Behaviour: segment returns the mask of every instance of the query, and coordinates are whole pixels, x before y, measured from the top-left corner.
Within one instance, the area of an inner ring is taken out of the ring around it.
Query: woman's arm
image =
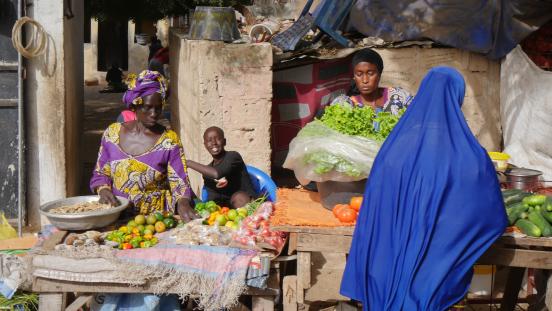
[[[206,165],[201,164],[191,160],[187,160],[187,163],[188,167],[198,172],[204,176],[205,177],[214,179],[218,179],[222,177],[223,176],[219,176],[219,172],[213,167]]]
[[[90,181],[90,187],[93,193],[97,193],[100,197],[99,202],[105,204],[118,205],[119,203],[115,196],[113,195],[112,190],[112,183],[111,170],[109,164],[109,155],[107,151],[107,145],[108,143],[105,137],[107,130],[102,138],[100,148],[99,147],[98,159]]]
[[[187,222],[199,217],[192,208],[192,192],[187,172],[187,163],[182,145],[179,140],[177,140],[170,151],[169,157],[169,161],[167,165],[167,172],[170,189],[173,200],[176,204],[176,212],[181,216],[183,221]]]

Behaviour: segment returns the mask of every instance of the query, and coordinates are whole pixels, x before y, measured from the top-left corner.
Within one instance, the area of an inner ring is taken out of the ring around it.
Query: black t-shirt
[[[205,187],[207,191],[209,201],[213,200],[219,204],[228,205],[233,194],[239,191],[244,191],[253,197],[256,195],[244,162],[240,154],[234,151],[226,151],[222,161],[216,165],[212,162],[208,164],[216,169],[220,178],[225,177],[228,182],[227,186],[223,188],[217,188],[214,179],[203,177]]]

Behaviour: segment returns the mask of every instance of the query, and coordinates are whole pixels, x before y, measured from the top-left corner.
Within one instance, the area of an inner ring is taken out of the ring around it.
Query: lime
[[[245,220],[245,217],[241,215],[238,215],[235,220],[234,222],[240,224],[243,220],[244,218]]]
[[[147,241],[143,242],[144,244],[143,248],[144,246],[144,248],[148,248],[152,246],[153,246],[151,242],[152,241]]]
[[[234,221],[239,215],[237,211],[235,210],[229,210],[227,214],[228,219]]]
[[[121,226],[118,230],[119,232],[128,233],[129,231],[127,226]]]
[[[155,232],[155,228],[154,226],[155,222],[154,224],[148,224],[145,228],[145,230],[150,230],[152,233]]]
[[[225,227],[234,228],[232,227],[236,224],[234,222],[230,220],[231,221],[227,221],[225,225]]]
[[[215,222],[220,226],[224,226],[226,224],[227,220],[226,216],[224,215],[218,215],[217,217],[216,215]]]
[[[157,220],[158,221],[162,221],[164,218],[162,213],[161,212],[157,212],[154,214]]]
[[[155,230],[145,229],[143,232],[144,236],[148,235],[149,234],[154,234]]]
[[[136,222],[134,220],[130,220],[127,224],[127,227],[131,227],[133,228],[137,226]]]
[[[136,227],[138,230],[140,234],[144,234],[143,233],[145,229],[145,226],[140,224],[141,225],[139,225]]]
[[[170,211],[165,211],[163,214],[164,218],[173,218],[173,213],[169,212]]]
[[[175,222],[173,218],[167,218],[163,220],[164,225],[165,223],[166,228],[173,228],[175,226]]]
[[[154,216],[156,215],[151,214],[146,217],[146,223],[149,225],[154,225],[157,220],[158,219]]]
[[[146,219],[144,215],[137,215],[134,220],[137,225],[144,225],[146,223]]]
[[[195,204],[195,210],[198,211],[203,211],[205,208],[205,203],[200,203],[202,202]]]
[[[238,208],[237,210],[238,214],[244,217],[247,217],[248,216],[248,212],[246,208]]]

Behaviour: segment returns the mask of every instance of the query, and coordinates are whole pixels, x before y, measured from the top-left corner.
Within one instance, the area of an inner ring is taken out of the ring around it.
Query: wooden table
[[[352,240],[353,227],[326,228],[293,226],[278,226],[273,229],[290,233],[289,246],[289,254],[297,253],[297,274],[284,277],[282,291],[285,311],[293,311],[306,308],[311,301],[348,301],[347,297],[339,296],[339,289],[348,251]],[[478,264],[500,265],[510,267],[509,274],[501,305],[501,310],[514,310],[520,289],[523,276],[526,268],[547,269],[552,269],[552,240],[547,239],[502,237],[479,259]],[[552,293],[552,285],[547,288]],[[552,280],[548,280],[550,285]]]
[[[33,277],[32,291],[39,293],[39,310],[49,311],[66,310],[76,310],[90,299],[91,299],[93,294],[100,293],[153,293],[154,284],[147,284],[143,286],[133,286],[121,284],[109,283],[81,283]],[[252,296],[253,311],[274,311],[274,298],[280,294],[280,285],[278,271],[275,269],[271,269],[271,274],[268,280],[268,288],[264,290],[251,287],[248,288],[244,295]],[[43,249],[48,250],[52,249],[58,244],[62,242],[67,232],[61,231],[53,234],[43,245]],[[85,295],[76,299],[70,306],[66,307],[67,303],[66,298],[68,293],[84,293]],[[176,292],[169,292],[165,294],[179,294]]]

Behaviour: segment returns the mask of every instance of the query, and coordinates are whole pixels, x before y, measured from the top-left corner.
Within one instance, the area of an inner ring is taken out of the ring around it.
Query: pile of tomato
[[[335,205],[332,211],[335,217],[339,219],[340,222],[345,223],[354,223],[358,217],[358,213],[362,204],[363,197],[353,197],[348,204],[339,204]]]

